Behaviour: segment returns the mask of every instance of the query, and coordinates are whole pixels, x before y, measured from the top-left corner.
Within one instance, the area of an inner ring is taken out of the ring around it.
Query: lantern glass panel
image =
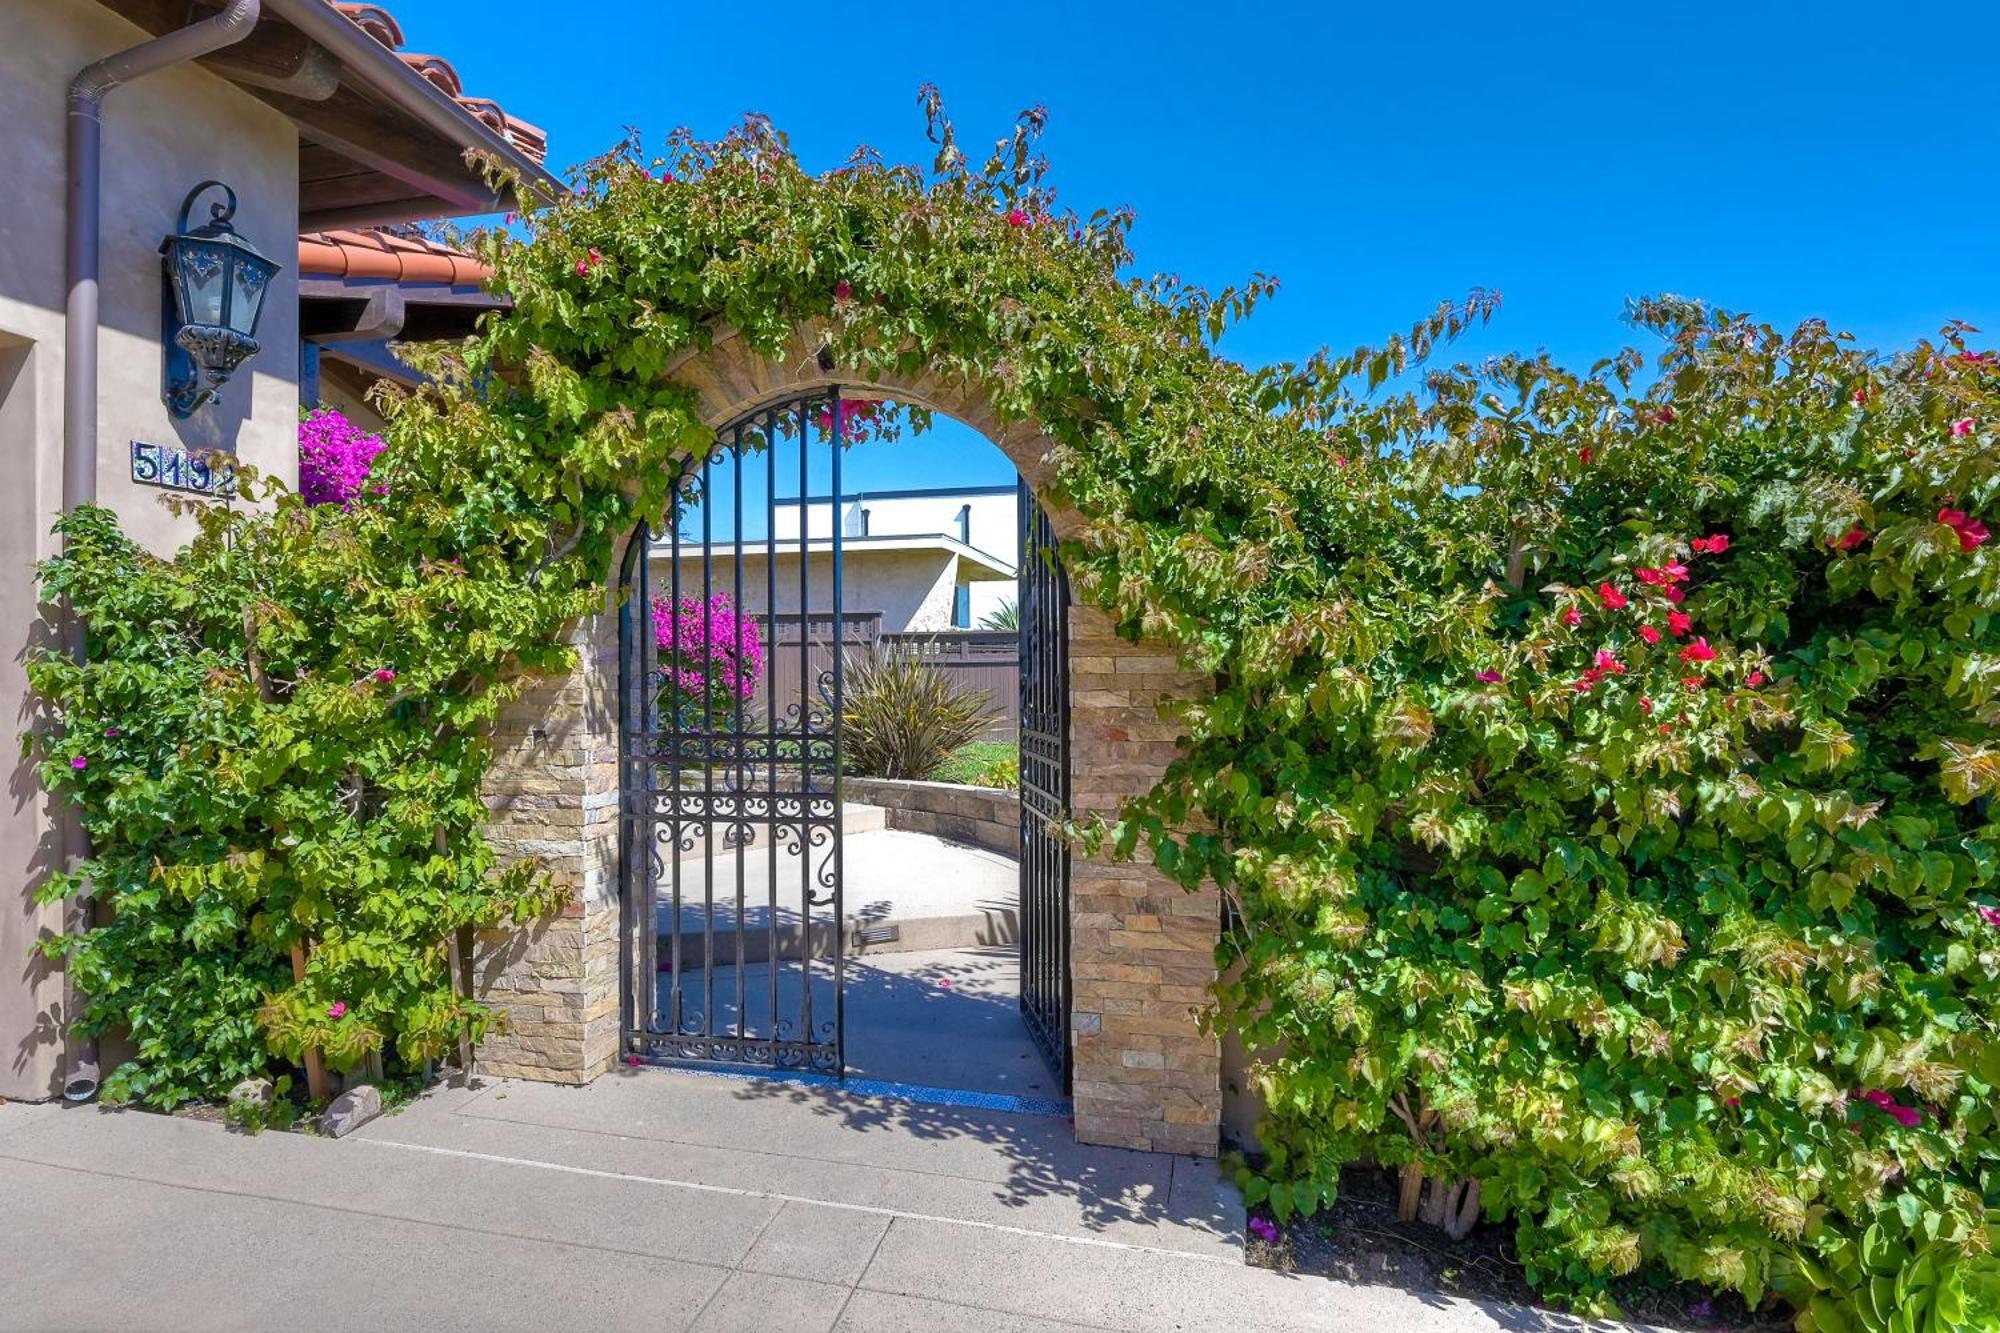
[[[176,259],[181,274],[180,293],[184,323],[212,326],[221,325],[226,287],[225,280],[229,267],[228,246],[219,243],[181,239],[176,242]]]
[[[260,256],[238,251],[233,257],[232,298],[229,309],[229,326],[247,336],[254,336],[261,313],[261,308],[276,266]]]

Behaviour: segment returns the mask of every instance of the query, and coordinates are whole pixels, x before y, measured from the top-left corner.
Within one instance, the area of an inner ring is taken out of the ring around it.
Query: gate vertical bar
[[[774,1041],[779,1035],[780,1018],[778,981],[781,964],[778,923],[778,860],[777,837],[779,810],[779,727],[775,686],[778,654],[776,610],[777,601],[776,546],[777,479],[775,415],[767,413],[761,420],[766,463],[766,623],[764,655],[767,675],[762,691],[765,715],[762,727],[767,748],[767,808],[771,817],[766,833],[767,890],[767,969],[769,1035]]]
[[[1069,944],[1071,855],[1067,832],[1071,804],[1068,669],[1068,585],[1058,557],[1054,530],[1023,480],[1018,496],[1021,556],[1018,579],[1020,683],[1020,940],[1021,1012],[1035,1042],[1067,1091],[1071,1077]]]
[[[669,1004],[664,1023],[667,1030],[677,1035],[682,1031],[684,951],[682,946],[683,876],[681,858],[684,830],[682,812],[685,793],[683,715],[675,691],[682,676],[680,617],[683,613],[681,544],[683,488],[677,484],[672,493],[671,536],[671,586],[669,658],[670,668],[667,677],[647,683],[663,697],[670,715],[669,734],[670,749],[667,770],[669,790],[669,842],[665,854],[671,858]],[[649,1015],[649,1026],[659,1026],[658,1014]]]
[[[835,1075],[844,1078],[844,821],[842,757],[843,736],[845,633],[843,593],[843,559],[842,468],[845,440],[842,399],[837,385],[829,395],[829,415],[833,426],[831,446],[832,550],[833,689],[830,704],[833,764],[832,792],[833,946]]]
[[[749,854],[754,830],[747,820],[750,787],[744,776],[747,751],[741,683],[743,633],[746,617],[743,601],[743,427],[738,425],[732,435],[733,530],[732,534],[733,606],[730,633],[732,638],[724,665],[731,673],[728,685],[733,713],[728,779],[735,852],[735,982],[734,995],[737,1011],[736,1035],[739,1043],[748,1037],[749,998],[747,993],[745,949],[745,857]]]
[[[801,1041],[812,1041],[812,988],[813,968],[810,813],[812,794],[811,624],[809,586],[811,508],[809,466],[811,450],[811,424],[810,400],[802,399],[797,403],[799,451],[800,515],[799,545],[800,697],[799,708],[800,920]]]

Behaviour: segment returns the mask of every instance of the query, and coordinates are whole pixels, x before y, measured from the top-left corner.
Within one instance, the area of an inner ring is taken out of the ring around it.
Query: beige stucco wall
[[[845,614],[880,612],[882,633],[925,633],[949,630],[960,561],[956,553],[942,547],[915,551],[845,550],[842,563],[842,603]],[[761,615],[766,601],[765,550],[747,543],[743,553],[743,607]],[[778,550],[776,563],[777,613],[796,614],[800,608],[798,554]],[[813,614],[825,613],[832,605],[832,555],[812,554],[807,571],[807,599]],[[734,549],[720,545],[714,554],[711,575],[713,591],[735,594]],[[703,586],[702,562],[698,546],[694,554],[682,550],[682,596],[700,596]],[[656,553],[651,562],[654,597],[662,602],[672,597],[672,558]]]
[[[181,66],[110,93],[104,114],[98,489],[100,502],[117,509],[134,537],[167,552],[192,530],[157,503],[162,492],[129,481],[131,441],[235,449],[242,459],[292,485],[296,479],[297,298],[295,285],[298,136],[288,120],[209,73]],[[9,476],[0,505],[0,618],[7,640],[0,655],[0,695],[18,731],[30,720],[22,660],[39,632],[31,567],[55,550],[48,531],[60,508],[65,271],[65,96],[68,82],[82,65],[145,40],[146,34],[88,0],[0,0],[0,176],[9,186],[0,200],[0,435]],[[206,177],[227,181],[242,201],[236,225],[260,250],[285,265],[267,300],[259,335],[264,349],[237,374],[219,405],[175,423],[160,400],[160,240],[174,229],[185,192]],[[60,926],[58,911],[34,908],[26,898],[55,853],[49,817],[29,767],[13,760],[0,828],[0,1096],[50,1096],[58,1071],[59,978],[28,956],[29,941]]]

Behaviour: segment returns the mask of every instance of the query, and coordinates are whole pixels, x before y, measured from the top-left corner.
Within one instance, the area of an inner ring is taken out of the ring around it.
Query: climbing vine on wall
[[[803,324],[854,378],[964,377],[1048,440],[1051,498],[1082,517],[1067,554],[1078,593],[1216,677],[1215,695],[1181,712],[1190,744],[1166,782],[1104,836],[1191,884],[1212,877],[1234,904],[1216,1016],[1260,1048],[1269,1158],[1244,1177],[1255,1201],[1283,1215],[1319,1208],[1356,1157],[1409,1166],[1413,1205],[1447,1226],[1510,1217],[1534,1280],[1585,1307],[1642,1262],[1756,1299],[1775,1285],[1822,1328],[1877,1327],[1877,1285],[1947,1315],[1976,1303],[1994,1216],[2000,929],[1989,799],[1999,777],[1994,545],[2000,373],[1961,328],[1885,359],[1814,323],[1785,334],[1682,300],[1643,303],[1632,323],[1660,345],[1575,374],[1539,357],[1447,368],[1438,350],[1493,302],[1452,304],[1383,346],[1252,371],[1217,354],[1216,340],[1276,287],[1266,278],[1220,292],[1131,275],[1130,215],[1063,209],[1037,153],[1038,112],[976,162],[927,93],[933,163],[891,167],[870,151],[815,175],[759,120],[715,144],[676,134],[658,158],[631,142],[578,172],[574,194],[479,242],[515,308],[463,346],[420,354],[432,386],[385,402],[387,445],[348,504],[208,512],[200,539],[170,561],[138,552],[101,510],[78,514],[45,582],[90,624],[90,665],[42,660],[44,780],[81,804],[97,855],[51,896],[94,883],[114,915],[68,947],[100,1027],[130,1026],[141,1049],[120,1090],[163,1102],[217,1090],[242,1070],[316,1044],[343,1061],[385,1042],[415,1059],[487,1019],[449,984],[442,941],[460,928],[540,911],[554,889],[531,865],[500,872],[479,832],[486,728],[523,673],[568,666],[564,625],[600,604],[615,541],[668,504],[668,477],[713,441],[671,370],[725,327],[781,358]],[[293,943],[311,946],[303,981],[284,965]]]

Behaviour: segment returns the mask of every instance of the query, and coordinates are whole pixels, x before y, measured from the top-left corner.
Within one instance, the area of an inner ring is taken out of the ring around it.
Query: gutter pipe
[[[108,92],[150,74],[240,42],[251,34],[260,18],[261,0],[232,0],[222,12],[85,66],[69,84],[67,103],[67,281],[63,429],[63,513],[95,502],[98,458],[98,366],[102,105]],[[63,1013],[66,1065],[62,1094],[67,1101],[87,1101],[96,1094],[100,1072],[95,1040],[72,1034],[80,1008],[70,969],[65,968]],[[66,865],[75,866],[88,852],[80,825],[73,817],[65,825]],[[72,614],[65,625],[66,646],[81,662],[85,657],[82,622]],[[88,927],[93,909],[88,893],[73,900],[71,928]]]

